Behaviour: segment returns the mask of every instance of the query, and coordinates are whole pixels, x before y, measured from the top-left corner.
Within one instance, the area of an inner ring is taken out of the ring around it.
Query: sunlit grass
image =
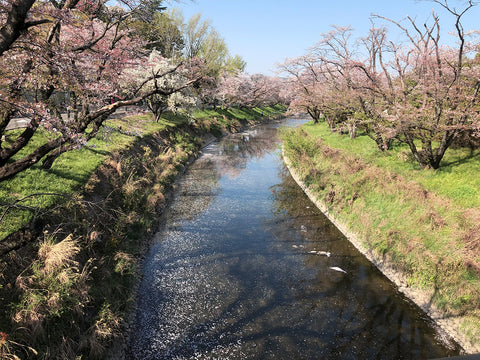
[[[224,109],[220,108],[214,109],[197,110],[194,114],[194,118],[213,117],[217,117],[219,121],[223,122],[227,118],[232,118],[242,120],[250,121],[277,114],[282,113],[286,110],[285,106],[279,105],[264,107],[260,108],[256,107],[251,109],[249,108],[232,108]]]
[[[403,176],[408,180],[416,181],[428,190],[447,197],[464,207],[480,207],[480,176],[475,174],[480,174],[480,149],[472,152],[468,149],[448,149],[439,169],[435,170],[423,169],[412,159],[407,157],[409,153],[408,147],[404,144],[396,144],[391,151],[383,153],[378,150],[374,141],[367,136],[362,134],[352,141],[348,136],[332,133],[326,124],[314,125],[310,123],[305,126],[305,130],[311,135],[322,138],[326,144],[335,148],[343,149],[381,167],[397,173]]]
[[[89,141],[85,147],[62,154],[54,163],[51,169],[47,170],[42,169],[40,163],[6,181],[0,182],[0,205],[4,206],[16,200],[35,194],[39,194],[28,198],[18,203],[22,208],[11,208],[1,207],[0,217],[5,212],[0,228],[0,239],[19,229],[64,197],[59,195],[68,195],[80,188],[97,168],[114,152],[127,147],[134,143],[138,136],[145,136],[179,124],[175,124],[171,119],[162,119],[158,122],[152,122],[150,114],[132,116],[120,119],[112,119],[105,122],[105,126],[100,131],[97,137]],[[43,131],[39,130],[28,147],[17,154],[15,158],[20,158],[26,155],[30,150],[48,141],[48,134]],[[31,208],[32,210],[22,209],[25,207]]]

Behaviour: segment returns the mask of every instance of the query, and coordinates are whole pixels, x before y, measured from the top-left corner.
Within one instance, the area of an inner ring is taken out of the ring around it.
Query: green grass
[[[402,144],[396,144],[391,151],[383,153],[379,151],[374,142],[368,136],[360,134],[356,139],[351,140],[348,136],[332,133],[326,124],[314,125],[310,123],[305,126],[306,131],[313,136],[322,138],[326,144],[332,147],[345,150],[381,167],[397,173],[409,180],[415,181],[422,185],[425,189],[447,197],[458,204],[467,208],[472,207],[480,207],[480,160],[480,149],[472,152],[468,149],[448,149],[438,170],[424,170],[414,160],[409,158],[405,159],[409,153],[408,145]]]
[[[199,119],[204,118],[211,118],[216,117],[220,123],[225,124],[229,123],[225,119],[234,119],[247,121],[251,121],[260,119],[266,117],[277,115],[284,112],[286,109],[286,107],[282,105],[276,105],[272,106],[260,108],[256,107],[251,109],[249,108],[241,108],[243,109],[236,108],[220,109],[222,108],[212,109],[198,110],[194,113],[194,117]]]
[[[86,182],[95,169],[104,162],[106,158],[114,152],[135,142],[136,136],[119,133],[118,128],[129,128],[132,133],[137,132],[147,136],[170,125],[168,122],[153,123],[148,115],[140,117],[134,121],[130,119],[117,119],[105,121],[106,127],[100,131],[98,138],[92,139],[84,148],[62,154],[54,163],[53,168],[44,171],[39,164],[15,176],[11,180],[0,182],[0,205],[33,194],[47,193],[52,194],[71,194]],[[32,211],[27,211],[19,209],[9,209],[1,223],[0,232],[0,239],[4,238],[9,234],[18,230],[37,216],[59,201],[61,197],[53,195],[39,195],[27,199],[18,204],[24,207],[30,207]],[[21,158],[31,149],[47,141],[47,136],[45,132],[39,131],[26,149],[17,154],[15,158]]]
[[[151,114],[144,114],[106,121],[104,127],[94,139],[90,140],[86,146],[79,150],[71,151],[61,155],[55,162],[51,169],[45,170],[38,164],[27,170],[17,175],[11,180],[0,182],[0,205],[5,204],[32,194],[48,193],[52,195],[40,195],[31,197],[19,203],[22,207],[27,207],[31,210],[16,209],[10,208],[1,222],[0,233],[0,240],[20,229],[64,198],[61,196],[57,196],[52,194],[71,194],[85,184],[93,172],[114,152],[127,147],[134,143],[140,135],[147,136],[166,129],[185,124],[187,120],[183,118],[167,115],[158,122],[153,122]],[[31,149],[44,143],[48,138],[45,132],[39,131],[29,146],[14,157],[21,158]],[[5,208],[0,207],[3,214]]]

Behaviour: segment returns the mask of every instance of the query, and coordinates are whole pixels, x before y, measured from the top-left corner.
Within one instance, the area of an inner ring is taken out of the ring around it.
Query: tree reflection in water
[[[222,176],[226,176],[231,179],[238,177],[241,172],[245,169],[248,161],[254,158],[259,158],[272,151],[278,146],[278,139],[276,136],[276,129],[271,125],[267,127],[264,126],[232,135],[206,147],[203,151],[203,156],[198,159],[190,166],[189,170],[184,176],[182,180],[182,186],[176,196],[183,199],[174,207],[170,211],[171,216],[179,216],[183,220],[192,220],[205,211],[208,207],[211,199],[216,193],[218,186],[218,181]]]

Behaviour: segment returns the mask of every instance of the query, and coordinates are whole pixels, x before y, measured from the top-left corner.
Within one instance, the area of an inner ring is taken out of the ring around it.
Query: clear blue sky
[[[438,5],[428,1],[402,0],[255,0],[182,0],[181,2],[167,1],[165,5],[182,9],[185,20],[198,13],[202,13],[202,19],[210,19],[213,26],[225,40],[232,55],[239,54],[247,63],[247,72],[251,74],[260,73],[271,75],[276,63],[280,63],[286,59],[302,55],[319,40],[322,34],[331,30],[331,25],[350,25],[354,28],[356,37],[361,37],[367,34],[370,24],[370,15],[374,13],[400,21],[407,15],[418,20],[420,24],[431,19],[432,8],[440,15],[441,25],[445,32],[454,31],[454,19]],[[465,30],[480,29],[480,5],[470,10],[465,19]],[[450,0],[451,5],[460,8],[464,1],[458,0]]]

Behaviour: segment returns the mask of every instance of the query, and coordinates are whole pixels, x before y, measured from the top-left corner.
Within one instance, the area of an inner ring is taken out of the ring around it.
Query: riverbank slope
[[[125,332],[125,318],[134,302],[134,289],[139,275],[138,265],[145,248],[157,228],[160,215],[167,204],[175,180],[191,160],[197,156],[203,145],[227,133],[235,132],[259,122],[282,116],[285,108],[280,106],[260,109],[205,110],[197,112],[195,121],[181,116],[166,116],[157,123],[152,122],[150,114],[140,114],[108,121],[98,138],[79,151],[72,151],[56,161],[51,170],[46,171],[37,166],[0,185],[1,224],[0,249],[0,358],[75,358],[96,359],[104,357],[109,346]]]
[[[324,140],[311,134],[309,128],[305,128],[283,133],[284,156],[292,175],[312,200],[362,253],[396,284],[398,288],[416,303],[469,353],[480,352],[479,289],[478,268],[479,264],[472,234],[478,226],[479,212],[477,208],[463,208],[447,198],[427,190],[423,186],[392,171],[366,161],[358,153],[354,154],[346,150],[328,146]]]

